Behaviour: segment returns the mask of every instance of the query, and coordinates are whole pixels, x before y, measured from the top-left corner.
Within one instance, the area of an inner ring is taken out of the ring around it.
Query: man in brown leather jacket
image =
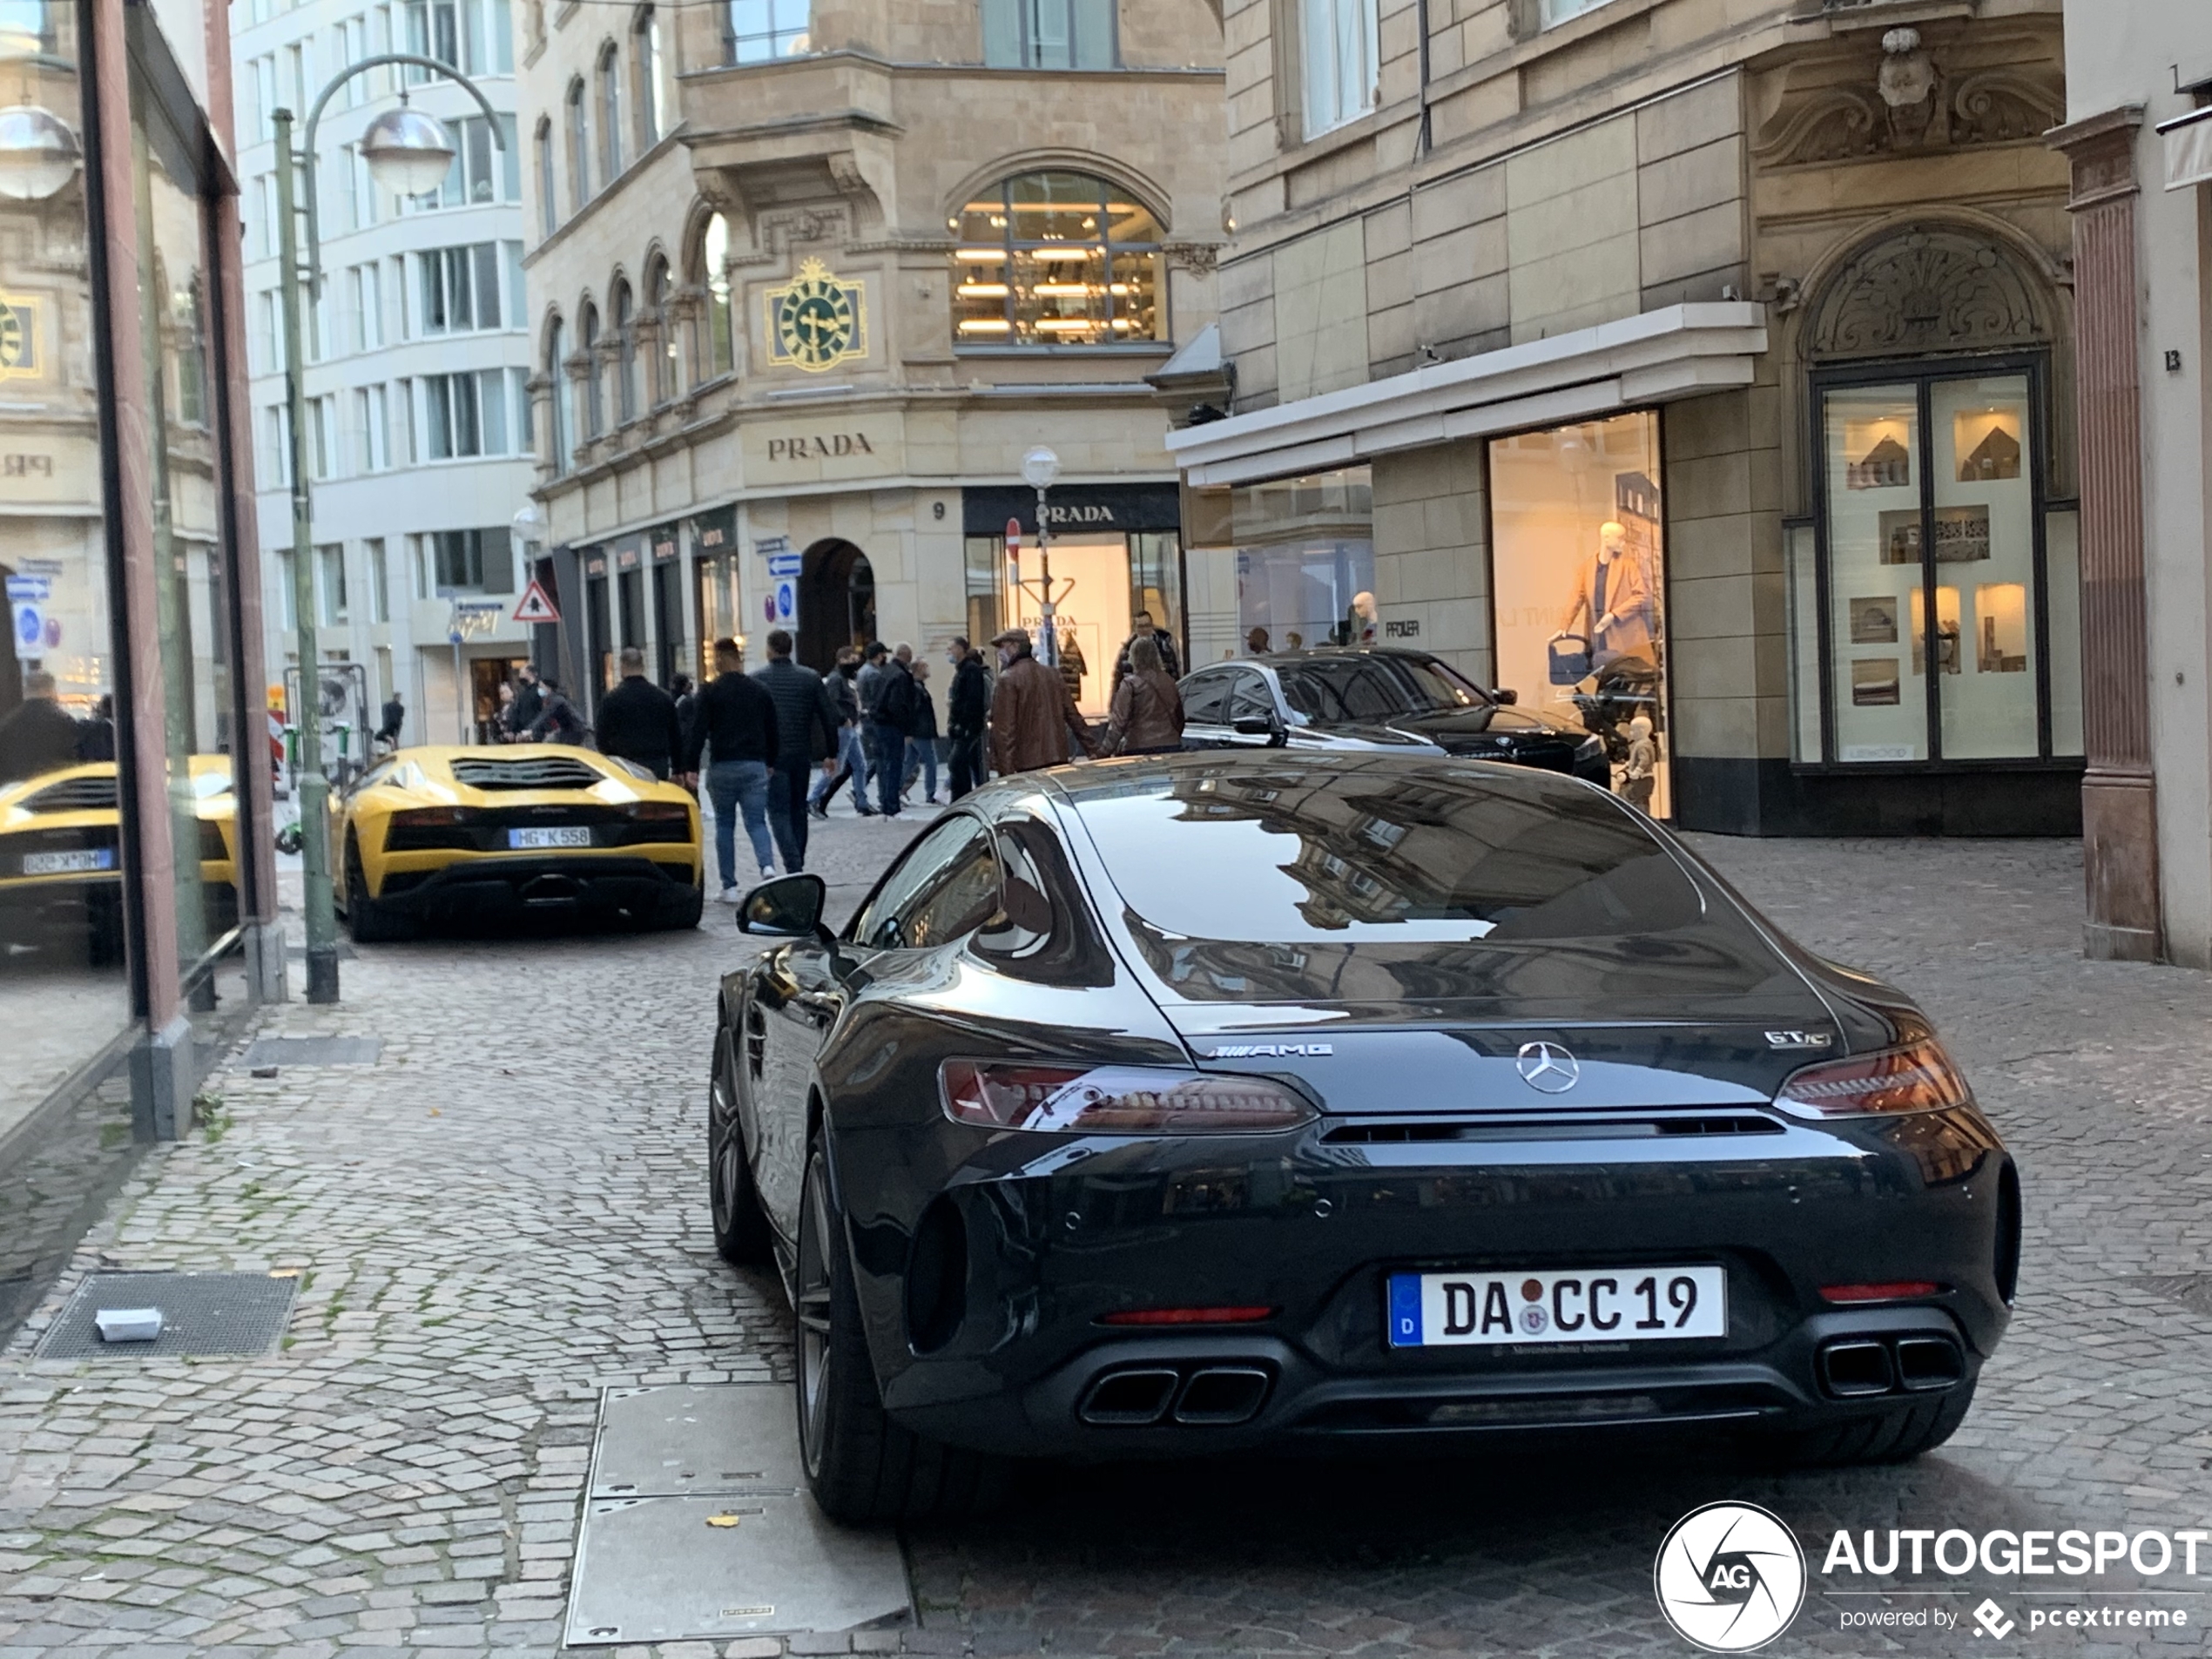
[[[988,714],[992,772],[1000,775],[1065,764],[1070,758],[1070,744],[1086,756],[1096,753],[1090,734],[1069,698],[1062,677],[1035,659],[1028,631],[1017,628],[1002,632],[993,640],[1002,664]]]

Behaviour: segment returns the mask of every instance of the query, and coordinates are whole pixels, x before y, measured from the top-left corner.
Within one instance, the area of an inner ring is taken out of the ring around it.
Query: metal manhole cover
[[[287,1321],[297,1287],[296,1278],[256,1273],[99,1272],[84,1280],[37,1347],[37,1357],[50,1359],[262,1354],[274,1346]],[[158,1308],[164,1316],[161,1333],[151,1342],[109,1343],[102,1339],[94,1323],[100,1310]]]
[[[246,1067],[314,1067],[340,1065],[366,1065],[376,1063],[381,1055],[381,1039],[361,1037],[262,1037],[252,1043],[236,1064]]]

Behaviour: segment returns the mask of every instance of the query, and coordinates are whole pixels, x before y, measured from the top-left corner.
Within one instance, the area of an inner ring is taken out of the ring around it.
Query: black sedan
[[[1207,666],[1180,681],[1186,719],[1185,748],[1285,747],[1300,751],[1441,752],[1567,772],[1609,787],[1612,772],[1602,740],[1571,717],[1517,706],[1514,691],[1480,688],[1428,652],[1392,648],[1344,648],[1276,654]]]
[[[824,927],[820,879],[790,875],[748,895],[739,925],[778,942],[722,985],[709,1133],[714,1230],[727,1258],[779,1265],[799,1314],[798,1399],[806,1469],[823,1508],[851,1521],[961,1506],[1008,1458],[1166,1456],[1258,1447],[1463,1445],[1507,1432],[1720,1431],[1817,1462],[1911,1458],[1952,1433],[2009,1317],[2021,1225],[2015,1168],[1925,1016],[1900,993],[1794,948],[1673,838],[1592,785],[1535,771],[1433,757],[1274,750],[1119,760],[1005,779],[968,796],[909,845],[840,933]]]

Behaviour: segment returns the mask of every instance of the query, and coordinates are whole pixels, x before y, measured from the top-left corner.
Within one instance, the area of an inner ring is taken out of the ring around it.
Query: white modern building
[[[372,712],[396,689],[408,705],[403,741],[473,740],[502,676],[529,654],[529,629],[507,620],[523,578],[509,527],[533,484],[519,152],[515,131],[515,53],[508,0],[316,0],[284,9],[280,0],[240,0],[233,15],[248,336],[268,671],[273,685],[298,661],[272,114],[292,111],[299,145],[313,100],[342,68],[393,51],[431,57],[466,72],[501,114],[496,136],[466,90],[427,71],[384,65],[341,86],[323,111],[315,141],[324,282],[303,333],[316,550],[315,601],[321,658],[361,664]],[[402,97],[448,123],[459,152],[442,190],[407,199],[373,186],[355,147],[369,120]],[[459,685],[450,635],[456,599],[502,600],[496,626],[461,647]]]

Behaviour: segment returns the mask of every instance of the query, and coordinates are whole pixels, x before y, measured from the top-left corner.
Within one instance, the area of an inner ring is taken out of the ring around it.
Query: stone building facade
[[[558,643],[566,674],[596,696],[623,644],[642,646],[659,677],[701,670],[712,639],[792,627],[804,660],[826,668],[840,646],[872,636],[928,646],[1039,614],[1034,494],[1021,485],[1023,452],[1048,443],[1062,465],[1048,504],[1063,637],[1087,658],[1086,700],[1103,709],[1112,653],[1139,607],[1174,630],[1184,625],[1179,504],[1154,376],[1214,321],[1212,270],[1223,233],[1221,30],[1206,1],[815,0],[750,0],[730,7],[551,7],[529,13],[522,63],[529,286],[540,370],[534,381],[548,549],[539,568],[563,612]]]
[[[2212,224],[2212,12],[2187,0],[2133,0],[2127,6],[2067,6],[2068,123],[2048,138],[2071,167],[2076,301],[2080,320],[2082,537],[2090,721],[2084,800],[2090,953],[2212,967],[2212,640],[2207,637],[2208,537],[2212,536],[2212,415],[2206,405],[2205,353],[2212,347],[2212,278],[2208,278],[2207,230]]]
[[[1222,342],[1236,382],[1232,419],[1185,427],[1170,440],[1185,476],[1191,583],[1236,603],[1238,631],[1273,645],[1355,637],[1430,647],[1479,681],[1596,725],[1651,717],[1662,768],[1656,806],[1687,826],[1757,833],[2074,832],[2084,749],[2067,168],[2041,139],[2066,105],[2056,0],[1227,0],[1234,243],[1221,261]]]

